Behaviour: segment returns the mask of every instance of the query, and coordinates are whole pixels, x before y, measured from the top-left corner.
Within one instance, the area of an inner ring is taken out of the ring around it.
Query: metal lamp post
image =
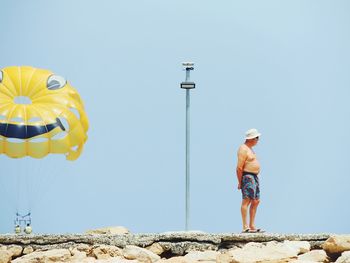
[[[195,88],[195,84],[194,82],[190,82],[190,71],[195,69],[194,68],[194,63],[192,62],[183,62],[182,64],[184,68],[185,71],[186,69],[186,78],[185,82],[181,82],[180,88],[186,89],[186,199],[186,219],[185,228],[187,232],[189,227],[190,209],[190,89],[194,89]]]

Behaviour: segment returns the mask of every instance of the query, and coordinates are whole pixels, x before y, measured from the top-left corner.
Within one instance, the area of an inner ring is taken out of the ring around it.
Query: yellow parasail
[[[19,158],[27,156],[38,158],[42,158],[51,153],[56,154],[65,154],[67,160],[76,160],[80,155],[87,138],[87,132],[89,124],[87,116],[85,112],[83,103],[77,91],[63,78],[55,74],[48,70],[35,68],[27,66],[14,66],[3,68],[0,72],[0,152],[12,158]]]

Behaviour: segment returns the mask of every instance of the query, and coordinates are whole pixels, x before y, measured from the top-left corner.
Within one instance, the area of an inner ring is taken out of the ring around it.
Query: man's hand
[[[241,183],[238,183],[238,190],[242,189],[241,188]]]

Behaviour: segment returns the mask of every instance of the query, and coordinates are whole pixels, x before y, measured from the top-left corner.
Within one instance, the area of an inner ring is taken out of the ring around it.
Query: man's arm
[[[238,182],[238,189],[241,189],[242,176],[245,162],[247,158],[247,151],[242,145],[239,149],[237,154],[238,158],[236,171]]]

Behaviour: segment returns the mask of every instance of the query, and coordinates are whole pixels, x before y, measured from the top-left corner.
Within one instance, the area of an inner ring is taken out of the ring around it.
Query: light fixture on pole
[[[185,82],[181,82],[180,88],[186,89],[186,198],[185,196],[186,202],[186,217],[185,228],[187,232],[189,227],[190,209],[190,89],[194,89],[195,88],[195,84],[194,82],[190,82],[190,71],[195,69],[194,68],[194,63],[192,62],[183,62],[182,64],[184,68],[185,71],[186,69],[186,78]]]

